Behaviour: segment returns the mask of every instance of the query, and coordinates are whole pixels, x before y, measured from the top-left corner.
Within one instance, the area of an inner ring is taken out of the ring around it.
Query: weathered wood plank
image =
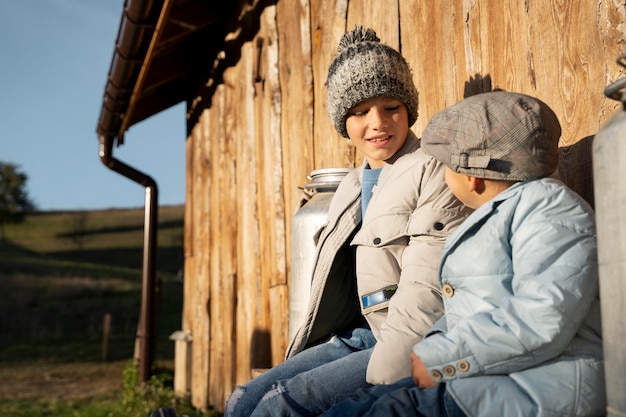
[[[337,167],[355,167],[355,148],[345,139],[340,137],[334,128],[326,112],[326,92],[325,85],[330,64],[337,54],[337,46],[340,39],[346,30],[346,20],[348,4],[347,0],[310,0],[312,39],[311,59],[313,72],[314,102],[314,169]]]
[[[205,111],[201,116],[201,122],[192,132],[196,146],[194,150],[194,171],[193,187],[196,194],[193,217],[197,222],[194,227],[193,253],[194,265],[193,279],[191,283],[193,295],[191,307],[191,314],[192,318],[191,333],[193,338],[192,347],[192,375],[191,379],[192,387],[191,398],[193,403],[205,404],[210,402],[208,394],[210,341],[210,330],[211,322],[207,312],[207,308],[210,291],[207,278],[209,266],[208,259],[208,236],[209,232],[208,217],[208,207],[206,196],[206,191],[209,184],[206,148],[207,137],[204,127],[211,115]],[[204,223],[204,227],[197,226]]]
[[[283,187],[283,179],[285,175],[283,161],[281,129],[281,90],[279,77],[278,54],[277,12],[276,6],[265,8],[262,17],[262,30],[259,34],[264,37],[263,60],[263,94],[257,96],[258,112],[263,123],[262,134],[257,143],[264,162],[260,166],[261,170],[261,208],[265,211],[262,215],[261,229],[262,241],[267,242],[262,247],[262,275],[267,277],[269,312],[269,323],[271,358],[271,366],[283,361],[286,348],[288,313],[286,306],[288,289],[286,247],[287,243],[286,230],[285,191]]]
[[[376,32],[382,43],[386,44],[399,51],[400,45],[400,34],[398,22],[399,18],[399,0],[358,0],[348,2],[348,6],[347,25],[346,30],[351,30],[357,25],[371,28]],[[335,42],[338,43],[339,39],[338,37]]]
[[[284,176],[283,181],[285,212],[287,217],[286,232],[288,239],[291,235],[291,224],[290,219],[296,209],[301,187],[305,184],[307,175],[314,169],[313,120],[313,77],[311,59],[311,42],[310,11],[306,0],[292,2],[277,2],[277,17],[282,23],[277,25],[278,39],[278,75],[280,82],[281,97],[280,101],[281,131]],[[286,259],[290,259],[289,244]]]
[[[193,185],[194,171],[194,136],[190,135],[187,139],[185,144],[186,150],[186,200],[184,215],[184,230],[183,247],[184,255],[183,278],[188,277],[193,277],[194,268],[193,257],[193,231],[194,219],[193,215],[194,199],[195,195]],[[177,394],[188,395],[191,391],[191,360],[188,360],[187,355],[191,355],[191,342],[185,351],[175,350],[175,389]],[[181,330],[191,335],[191,328],[193,324],[192,305],[193,299],[192,287],[183,281],[183,303],[181,318]],[[187,363],[183,367],[181,363]],[[183,355],[186,357],[179,357]]]
[[[259,158],[256,145],[257,123],[254,102],[255,87],[253,83],[257,59],[256,45],[247,42],[242,49],[242,55],[238,66],[233,69],[232,85],[235,100],[242,105],[228,109],[235,121],[234,129],[237,146],[236,156],[237,210],[237,222],[238,226],[237,237],[237,299],[236,322],[236,383],[243,383],[249,380],[251,368],[268,367],[270,354],[269,350],[267,288],[264,284],[264,278],[261,273],[260,258],[261,237],[259,232],[260,222],[258,202],[258,174]]]
[[[214,141],[208,153],[210,162],[210,181],[212,185],[207,195],[210,203],[209,220],[210,229],[209,248],[210,273],[208,277],[210,283],[211,291],[208,308],[211,323],[209,391],[209,396],[211,404],[224,404],[234,385],[235,343],[234,337],[235,317],[236,241],[237,232],[236,209],[235,157],[234,152],[236,144],[232,135],[232,118],[223,117],[226,110],[232,108],[232,97],[227,94],[220,94],[214,102],[214,115],[207,127],[207,134],[221,139]]]
[[[300,0],[292,3],[278,2],[276,8],[276,20],[282,23],[276,26],[278,41],[278,76],[281,96],[279,114],[280,120],[283,175],[283,188],[285,241],[284,248],[284,271],[287,281],[285,286],[270,288],[270,301],[272,320],[272,329],[277,329],[277,334],[272,336],[272,361],[274,365],[284,359],[288,338],[289,305],[288,300],[290,276],[292,217],[297,209],[301,191],[298,187],[304,186],[308,174],[314,169],[313,111],[313,77],[311,61],[311,41],[310,12],[308,1]]]
[[[419,96],[418,119],[413,128],[419,137],[431,115],[445,107],[444,96],[444,89],[448,81],[446,75],[447,68],[454,65],[450,62],[444,62],[444,48],[448,39],[442,31],[437,29],[442,26],[444,16],[453,16],[446,1],[434,8],[431,3],[421,2],[402,2],[400,9],[401,52],[405,57],[412,70],[415,84],[418,90]],[[419,30],[428,27],[432,30]]]

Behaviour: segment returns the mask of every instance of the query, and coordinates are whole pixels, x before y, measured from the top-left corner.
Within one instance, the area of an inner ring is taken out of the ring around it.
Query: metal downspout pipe
[[[143,251],[142,285],[139,330],[137,336],[139,340],[139,363],[140,371],[139,380],[140,384],[144,384],[150,379],[154,348],[153,347],[154,320],[153,315],[154,310],[155,278],[155,267],[158,215],[158,191],[156,182],[150,177],[112,157],[113,136],[99,135],[99,156],[104,165],[110,169],[145,187],[144,243]]]

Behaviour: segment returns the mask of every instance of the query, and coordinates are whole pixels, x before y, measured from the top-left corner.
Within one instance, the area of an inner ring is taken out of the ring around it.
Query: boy
[[[226,403],[225,417],[305,416],[319,414],[358,389],[372,384],[391,383],[411,375],[409,353],[412,347],[443,313],[441,295],[437,283],[436,269],[445,237],[466,218],[468,211],[453,195],[445,184],[443,164],[419,150],[419,141],[410,129],[418,117],[418,96],[408,64],[399,52],[381,43],[374,31],[358,27],[342,36],[336,56],[329,69],[327,81],[327,111],[337,131],[354,145],[364,157],[364,165],[350,172],[341,182],[330,204],[327,223],[319,234],[312,276],[310,301],[305,320],[292,341],[285,361],[245,384],[236,388]]]
[[[594,217],[593,211],[585,201],[558,181],[547,177],[557,168],[560,126],[555,115],[547,105],[529,96],[506,92],[491,92],[470,97],[433,116],[423,133],[422,149],[446,165],[446,182],[457,198],[476,211],[446,240],[439,269],[439,278],[444,296],[445,314],[412,350],[412,377],[391,385],[383,385],[364,391],[332,408],[325,416],[589,416],[602,414],[606,403],[605,397]]]

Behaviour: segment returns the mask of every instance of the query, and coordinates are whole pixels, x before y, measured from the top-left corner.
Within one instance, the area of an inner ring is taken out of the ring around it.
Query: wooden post
[[[108,351],[108,343],[110,334],[111,318],[111,313],[105,313],[103,320],[103,336],[102,345],[101,360],[106,362]]]
[[[180,330],[173,333],[168,338],[175,342],[175,362],[174,385],[175,394],[180,397],[184,397],[190,394],[191,390],[191,354],[192,334]]]

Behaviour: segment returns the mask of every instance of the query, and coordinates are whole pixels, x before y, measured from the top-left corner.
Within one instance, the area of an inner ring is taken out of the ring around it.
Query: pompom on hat
[[[338,46],[338,54],[330,65],[327,81],[327,111],[337,131],[344,137],[348,138],[345,123],[350,108],[369,98],[386,96],[400,100],[406,106],[410,127],[417,121],[418,110],[418,95],[417,90],[413,82],[412,73],[407,63],[400,53],[394,49],[381,43],[375,32],[371,29],[365,29],[359,25],[353,30],[344,34]]]
[[[435,114],[429,121],[422,135],[421,144],[422,149],[456,172],[463,174],[486,179],[522,181],[547,177],[556,170],[559,156],[558,144],[561,133],[561,128],[556,115],[546,104],[535,98],[522,94],[500,91],[496,91],[472,96]]]

